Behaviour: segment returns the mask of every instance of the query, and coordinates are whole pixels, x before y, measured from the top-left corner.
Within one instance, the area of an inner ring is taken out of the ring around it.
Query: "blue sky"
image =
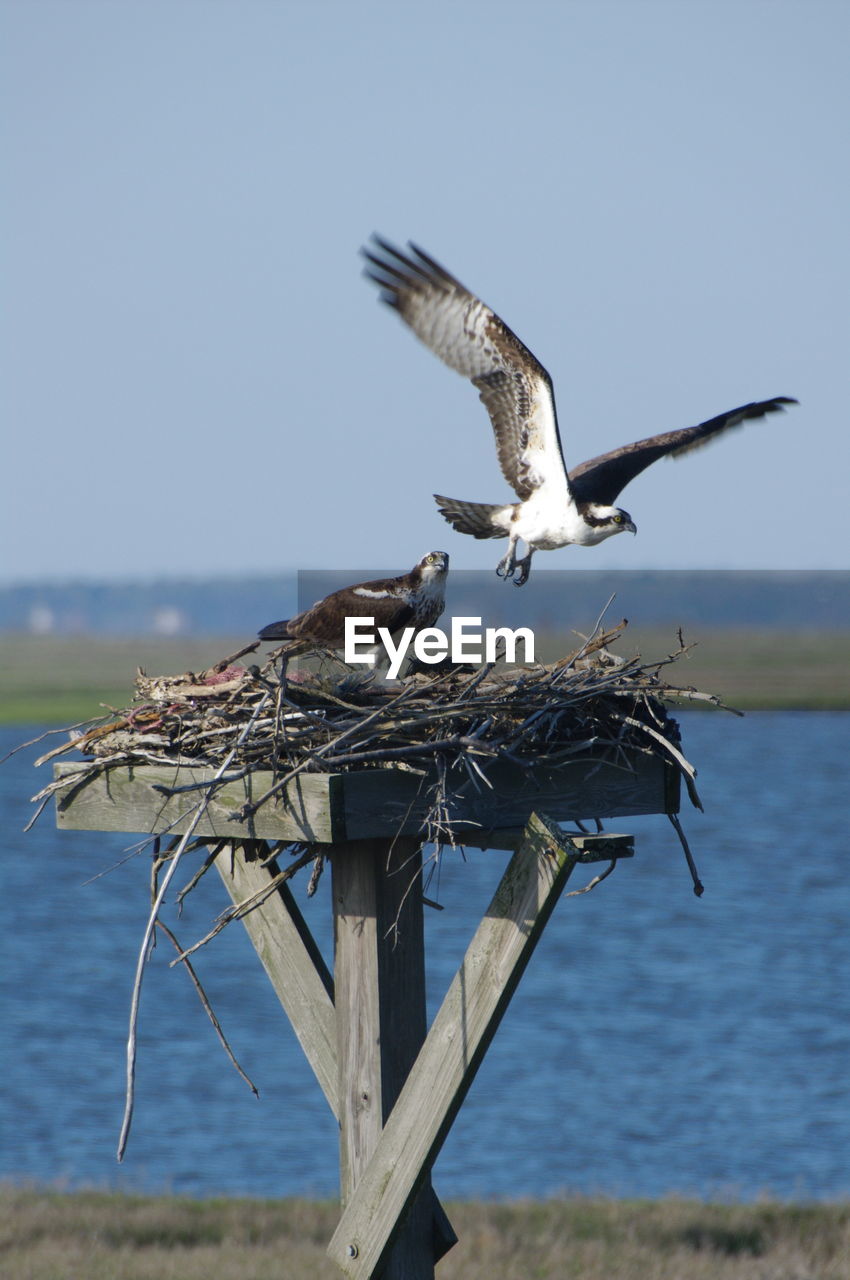
[[[363,281],[357,251],[371,231],[418,242],[502,314],[552,373],[568,464],[645,435],[698,421],[751,399],[796,395],[801,407],[750,426],[690,458],[656,464],[622,495],[640,531],[592,549],[567,548],[539,560],[547,568],[835,568],[848,566],[848,159],[850,8],[844,2],[607,0],[577,3],[274,3],[185,0],[0,0],[6,206],[3,221],[4,500],[0,506],[0,581],[228,574],[317,566],[410,565],[432,547],[448,550],[456,567],[495,567],[504,545],[461,537],[439,518],[432,491],[490,502],[509,498],[475,391],[419,345]]]

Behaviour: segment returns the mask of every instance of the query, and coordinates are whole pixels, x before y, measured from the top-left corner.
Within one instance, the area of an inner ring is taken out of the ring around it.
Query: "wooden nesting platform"
[[[679,773],[658,755],[624,748],[615,763],[583,754],[556,768],[534,769],[497,761],[487,774],[492,786],[470,787],[452,795],[449,819],[459,843],[515,850],[430,1029],[426,1025],[421,828],[427,815],[426,772],[384,768],[325,774],[303,772],[279,795],[244,820],[239,814],[269,787],[273,775],[259,771],[219,787],[192,831],[219,848],[215,863],[235,904],[267,889],[279,870],[267,842],[307,841],[331,859],[335,973],[330,973],[287,885],[277,887],[242,920],[339,1125],[342,1217],[327,1251],[350,1280],[432,1280],[436,1263],[457,1239],[431,1186],[431,1169],[554,906],[576,864],[611,861],[634,853],[630,835],[566,835],[557,822],[679,811]],[[199,790],[173,791],[213,776],[213,769],[156,765],[119,765],[82,780],[88,765],[55,764],[57,822],[61,828],[145,833],[180,832],[197,816]]]
[[[209,837],[330,844],[377,837],[420,836],[429,810],[427,772],[387,767],[336,773],[302,773],[248,818],[239,815],[270,789],[275,779],[271,771],[259,770],[218,786],[194,832]],[[513,848],[513,838],[504,844],[504,832],[517,833],[535,809],[560,822],[679,811],[679,771],[656,755],[631,750],[616,762],[583,754],[558,767],[521,768],[501,760],[490,765],[487,776],[490,785],[468,781],[446,797],[447,815],[459,843],[496,848]],[[192,820],[204,784],[212,780],[216,771],[208,766],[132,765],[110,768],[85,781],[90,764],[58,763],[53,776],[68,783],[57,795],[57,825],[61,828],[155,833],[181,833]]]

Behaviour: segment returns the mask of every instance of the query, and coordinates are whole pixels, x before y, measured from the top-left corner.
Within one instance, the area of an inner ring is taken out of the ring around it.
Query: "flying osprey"
[[[528,579],[533,551],[559,548],[567,544],[594,545],[615,534],[637,529],[628,512],[612,504],[625,486],[655,460],[665,455],[680,456],[750,418],[759,418],[797,401],[786,397],[747,404],[697,425],[646,438],[586,461],[567,473],[562,453],[551,377],[510,328],[489,308],[432,258],[410,243],[408,255],[374,235],[375,251],[364,247],[368,276],[381,290],[381,299],[393,308],[420,339],[449,366],[472,380],[490,416],[501,470],[520,501],[503,505],[471,502],[434,495],[442,515],[459,531],[480,539],[509,537],[507,552],[496,569],[499,575],[521,585]],[[525,558],[517,559],[517,544],[521,539],[528,548]]]
[[[443,612],[449,557],[445,552],[435,551],[424,556],[410,572],[397,577],[369,581],[337,590],[291,619],[269,624],[258,633],[261,640],[293,640],[287,652],[301,652],[310,647],[341,649],[345,646],[345,618],[373,618],[375,629],[384,628],[395,639],[405,628],[412,627],[416,630],[433,626]]]

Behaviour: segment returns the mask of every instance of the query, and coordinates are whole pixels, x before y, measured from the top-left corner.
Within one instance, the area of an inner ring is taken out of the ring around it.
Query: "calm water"
[[[673,1192],[753,1198],[766,1190],[782,1197],[830,1198],[850,1194],[850,983],[848,785],[850,715],[762,713],[738,720],[718,715],[682,715],[686,752],[697,766],[706,815],[688,809],[683,817],[707,892],[696,900],[675,836],[664,818],[621,820],[612,827],[637,834],[637,855],[590,895],[561,900],[438,1162],[435,1181],[441,1196],[538,1196],[565,1190],[649,1196]],[[123,1166],[113,1157],[123,1108],[124,1047],[130,986],[147,907],[148,856],[134,857],[105,877],[84,883],[122,857],[128,837],[55,832],[49,812],[24,836],[28,797],[47,779],[30,765],[41,746],[0,766],[3,834],[1,1177],[198,1194],[336,1195],[337,1131],[330,1113],[240,926],[235,924],[198,956],[198,970],[234,1049],[261,1092],[255,1100],[224,1057],[187,979],[160,946],[144,979],[135,1127]],[[439,1003],[508,855],[472,853],[467,862],[448,854],[430,891],[446,909],[427,913],[431,1002]],[[202,935],[226,898],[213,872],[190,896],[175,931],[186,944]],[[295,892],[327,953],[328,885],[308,904],[298,879]],[[0,731],[0,754],[30,734]]]

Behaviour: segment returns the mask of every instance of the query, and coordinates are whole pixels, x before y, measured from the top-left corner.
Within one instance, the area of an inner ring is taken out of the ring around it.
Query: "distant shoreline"
[[[537,568],[522,591],[505,585],[491,570],[451,569],[447,589],[447,614],[482,615],[488,625],[532,626],[541,630],[547,621],[559,626],[591,626],[609,601],[611,610],[647,626],[722,627],[828,630],[850,629],[850,570],[604,570],[570,568],[568,555],[563,568]],[[272,619],[288,617],[341,586],[408,570],[407,564],[283,572],[279,574],[135,581],[24,582],[0,587],[0,634],[192,637],[227,635],[244,625],[251,634]]]

